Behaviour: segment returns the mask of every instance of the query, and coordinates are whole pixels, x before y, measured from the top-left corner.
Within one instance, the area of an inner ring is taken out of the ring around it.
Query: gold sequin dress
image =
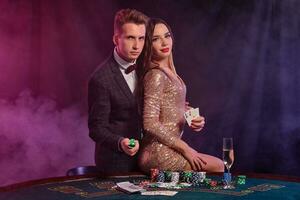
[[[144,103],[143,116],[144,134],[141,143],[139,158],[139,163],[140,169],[146,173],[149,173],[151,168],[157,168],[161,170],[169,170],[176,171],[183,170],[187,164],[188,161],[178,152],[173,149],[174,141],[175,138],[181,138],[181,137],[185,122],[184,116],[186,95],[186,88],[184,83],[179,76],[176,77],[168,72],[160,68],[154,68],[147,72],[144,78]]]

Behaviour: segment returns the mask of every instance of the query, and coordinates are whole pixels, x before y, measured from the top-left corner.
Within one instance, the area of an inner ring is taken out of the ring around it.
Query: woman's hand
[[[204,168],[202,167],[208,163],[202,158],[201,154],[196,151],[192,148],[185,142],[182,139],[178,138],[177,138],[174,143],[174,144],[173,148],[179,152],[187,159],[190,164],[192,168],[192,170],[200,171]]]
[[[207,163],[202,157],[201,159],[201,154],[200,154],[196,151],[190,147],[189,147],[184,151],[182,152],[183,156],[187,159],[190,164],[192,168],[192,170],[198,171],[202,171],[204,165],[208,164]]]
[[[191,126],[190,126],[192,130],[197,132],[201,131],[204,127],[205,123],[205,118],[201,116],[200,116],[196,118],[191,121]]]

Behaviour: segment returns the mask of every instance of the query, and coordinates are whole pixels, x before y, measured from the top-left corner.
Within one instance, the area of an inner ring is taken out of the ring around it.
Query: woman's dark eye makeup
[[[171,36],[171,34],[170,33],[166,33],[165,36],[167,38]]]

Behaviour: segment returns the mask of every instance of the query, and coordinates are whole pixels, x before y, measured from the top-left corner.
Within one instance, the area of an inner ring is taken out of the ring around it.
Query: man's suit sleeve
[[[88,119],[89,135],[94,141],[103,145],[116,151],[120,151],[119,147],[119,143],[122,137],[114,133],[109,130],[109,124],[110,106],[110,97],[109,93],[107,89],[102,82],[94,79],[90,79],[88,87],[88,102],[89,110]]]

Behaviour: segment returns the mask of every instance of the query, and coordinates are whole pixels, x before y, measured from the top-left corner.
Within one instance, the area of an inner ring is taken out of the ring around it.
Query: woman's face
[[[156,24],[154,30],[152,40],[153,58],[156,60],[161,60],[166,58],[171,54],[173,42],[171,35],[171,34],[165,24],[159,23],[160,24]]]

